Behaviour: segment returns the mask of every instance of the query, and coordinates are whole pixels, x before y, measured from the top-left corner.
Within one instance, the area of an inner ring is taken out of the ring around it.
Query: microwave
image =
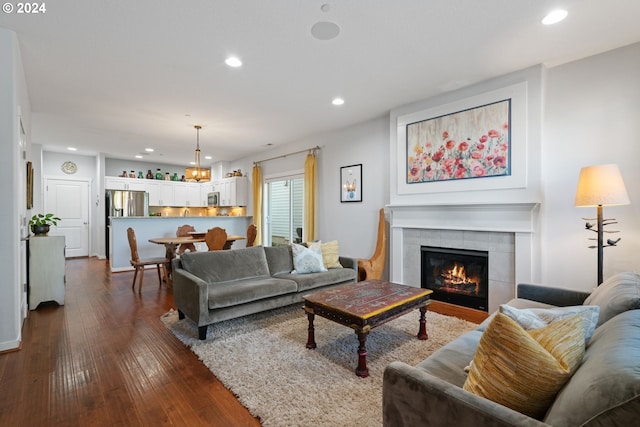
[[[219,207],[220,205],[220,193],[218,192],[209,192],[207,196],[207,203],[209,207]]]

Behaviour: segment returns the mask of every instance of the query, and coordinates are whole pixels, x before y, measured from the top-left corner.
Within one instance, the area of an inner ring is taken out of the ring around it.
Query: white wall
[[[318,216],[318,238],[324,241],[339,240],[340,254],[360,258],[370,258],[375,248],[377,237],[378,211],[389,201],[388,186],[389,174],[388,151],[388,118],[385,116],[333,132],[310,137],[241,159],[228,165],[231,170],[241,168],[251,179],[251,171],[254,161],[260,160],[318,146],[322,147],[318,152],[318,195],[319,199]],[[340,203],[340,167],[362,163],[363,175],[363,202]],[[306,153],[302,153],[281,159],[269,161],[262,164],[264,177],[290,171],[303,170]],[[253,203],[247,210],[248,215],[253,214]]]
[[[124,170],[128,173],[133,169],[137,177],[138,172],[141,171],[145,177],[149,168],[154,175],[159,167],[163,175],[168,171],[172,176],[175,172],[180,178],[185,172],[185,165],[166,164],[154,162],[147,162],[119,159],[105,159],[105,176],[120,176]]]
[[[620,230],[619,235],[613,234],[609,237],[622,238],[618,246],[604,249],[604,279],[620,271],[640,271],[640,169],[637,164],[640,157],[640,43],[550,69],[548,75],[545,105],[543,159],[544,202],[542,206],[543,230],[543,282],[578,289],[588,289],[596,285],[597,259],[595,250],[587,248],[595,234],[585,230],[583,217],[596,217],[595,208],[574,208],[574,200],[580,168],[594,164],[618,163],[631,201],[630,206],[604,207],[604,218],[617,218],[618,224],[609,226],[604,230]]]
[[[0,247],[0,270],[3,274],[3,278],[0,282],[0,351],[19,347],[21,339],[22,313],[25,302],[22,289],[24,278],[22,274],[26,254],[25,243],[21,241],[21,233],[27,213],[26,209],[25,182],[25,160],[22,153],[28,153],[28,147],[20,147],[20,118],[22,119],[28,141],[30,137],[30,109],[26,85],[16,37],[12,31],[0,29],[0,193],[5,201],[0,206],[0,239],[3,243]]]

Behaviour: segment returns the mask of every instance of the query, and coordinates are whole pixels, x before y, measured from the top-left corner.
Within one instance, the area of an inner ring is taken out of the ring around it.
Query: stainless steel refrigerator
[[[109,234],[111,224],[110,217],[117,217],[140,216],[148,216],[148,193],[143,191],[107,190],[105,195],[106,217],[106,233],[105,237],[106,247],[106,256],[109,257],[110,249],[110,242]]]

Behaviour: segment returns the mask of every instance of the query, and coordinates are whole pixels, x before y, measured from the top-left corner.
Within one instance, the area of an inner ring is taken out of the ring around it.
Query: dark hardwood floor
[[[260,426],[260,424],[184,345],[167,330],[160,320],[160,316],[173,307],[173,294],[164,286],[159,290],[155,271],[147,271],[141,295],[131,289],[132,272],[110,274],[107,262],[93,258],[67,259],[65,306],[60,307],[53,303],[31,311],[24,324],[22,350],[0,354],[0,426],[200,426]]]
[[[159,289],[155,271],[147,271],[141,295],[131,289],[132,272],[111,273],[107,262],[92,257],[66,260],[66,291],[64,308],[52,303],[31,311],[24,324],[22,350],[0,354],[0,426],[223,426],[260,426],[260,424],[187,348],[166,329],[159,317],[173,307],[173,294],[164,285]],[[433,302],[428,309],[480,322],[483,314]]]

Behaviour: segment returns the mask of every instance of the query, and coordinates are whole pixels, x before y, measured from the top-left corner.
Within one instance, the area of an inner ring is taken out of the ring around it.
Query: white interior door
[[[65,235],[66,257],[88,256],[89,252],[89,182],[81,180],[70,180],[47,178],[45,182],[45,204],[44,213],[53,213],[61,219],[56,227],[51,228],[50,235]]]

